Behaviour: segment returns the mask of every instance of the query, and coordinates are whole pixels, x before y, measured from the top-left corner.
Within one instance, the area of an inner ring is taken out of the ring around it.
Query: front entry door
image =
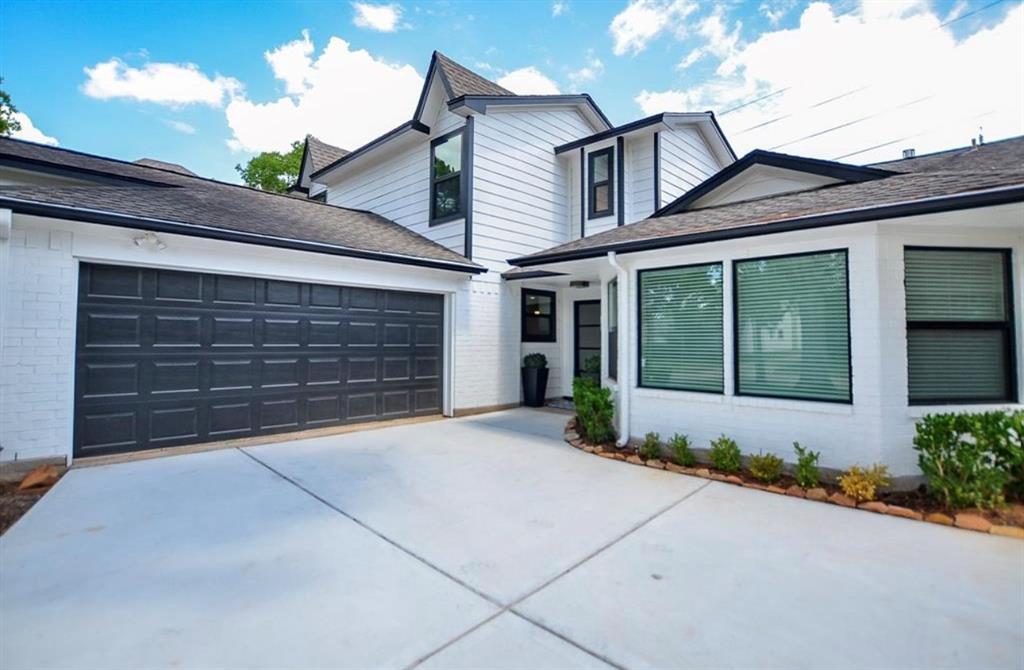
[[[574,376],[586,376],[596,380],[600,380],[601,339],[600,324],[600,300],[588,300],[574,302]]]

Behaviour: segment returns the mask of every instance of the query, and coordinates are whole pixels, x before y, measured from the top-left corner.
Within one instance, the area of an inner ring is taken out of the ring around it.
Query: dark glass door
[[[601,343],[600,320],[600,300],[589,300],[587,301],[575,301],[574,306],[574,376],[587,376],[599,381],[600,376]]]

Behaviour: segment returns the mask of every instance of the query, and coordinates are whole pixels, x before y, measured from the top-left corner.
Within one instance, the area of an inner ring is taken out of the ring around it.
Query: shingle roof
[[[349,154],[348,150],[326,143],[312,135],[306,135],[307,148],[312,164],[312,173],[328,165]]]
[[[189,176],[199,176],[187,168],[179,164],[148,158],[141,158],[134,161],[135,164],[158,169],[166,170]]]
[[[716,206],[689,210],[679,213],[640,221],[509,261],[513,265],[532,266],[554,261],[597,256],[613,250],[636,250],[679,245],[729,237],[763,234],[796,227],[800,221],[824,225],[824,217],[831,217],[833,224],[878,218],[884,210],[898,211],[906,203],[926,203],[931,199],[1016,187],[1002,197],[1012,202],[1024,199],[1024,140],[1023,136],[972,148],[966,148],[872,166],[898,173],[891,176],[866,182],[831,185],[811,190]]]
[[[213,236],[203,227],[240,233],[259,244],[255,235],[329,246],[323,252],[344,255],[394,257],[395,262],[420,261],[413,264],[460,267],[472,271],[482,269],[464,257],[384,217],[365,211],[344,208],[144,166],[0,137],[0,159],[21,159],[36,165],[87,170],[91,173],[113,175],[134,180],[115,185],[109,183],[68,187],[14,186],[0,187],[0,205],[23,211],[43,206],[78,209],[79,213],[69,212],[64,218],[86,221],[97,213],[180,224],[184,235]]]
[[[516,95],[512,92],[470,70],[439,52],[435,51],[434,56],[439,67],[446,84],[450,99],[458,98],[465,95]]]

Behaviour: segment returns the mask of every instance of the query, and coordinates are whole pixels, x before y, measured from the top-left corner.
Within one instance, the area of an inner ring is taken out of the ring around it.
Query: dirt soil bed
[[[22,491],[17,490],[18,482],[11,483],[0,483],[0,534],[4,533],[42,497],[51,487],[39,488]]]

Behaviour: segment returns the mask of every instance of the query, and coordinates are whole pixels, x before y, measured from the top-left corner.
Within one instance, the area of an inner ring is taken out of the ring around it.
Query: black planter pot
[[[524,405],[532,407],[540,407],[544,405],[549,372],[549,368],[523,367],[521,370],[521,375],[524,399]]]

